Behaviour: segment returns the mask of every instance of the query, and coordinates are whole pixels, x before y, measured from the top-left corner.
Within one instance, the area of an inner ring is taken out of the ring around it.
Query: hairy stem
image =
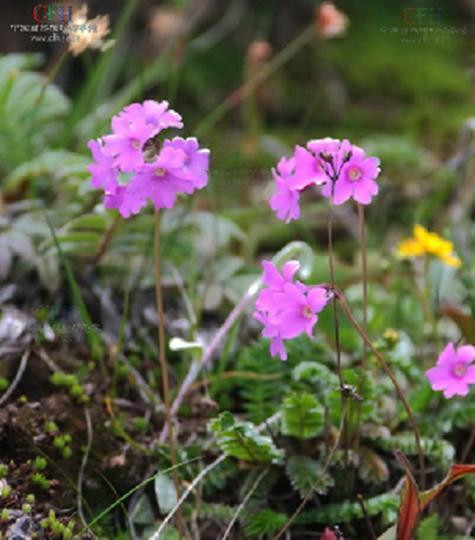
[[[161,251],[160,247],[161,225],[161,213],[157,210],[155,214],[155,285],[158,322],[159,356],[163,394],[163,399],[165,407],[165,416],[168,434],[168,440],[170,452],[171,464],[173,468],[172,472],[175,489],[178,497],[180,496],[180,486],[176,464],[176,452],[173,428],[173,422],[170,407],[170,401],[169,378],[165,347],[165,337],[164,316],[163,301],[161,283]],[[183,516],[180,508],[177,513],[177,523],[180,534],[180,536],[184,536],[184,529]]]
[[[358,322],[351,311],[342,292],[335,288],[333,292],[346,316],[349,321],[360,335],[368,347],[378,360],[386,373],[391,380],[408,416],[415,439],[419,457],[420,474],[421,482],[421,488],[425,490],[426,477],[424,455],[420,435],[416,421],[412,411],[402,389],[399,384],[395,375],[390,367],[382,355],[375,347],[369,338],[366,332]]]

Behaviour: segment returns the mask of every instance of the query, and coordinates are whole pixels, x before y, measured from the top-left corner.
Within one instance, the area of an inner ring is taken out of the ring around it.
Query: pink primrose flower
[[[433,389],[437,391],[443,391],[445,398],[450,398],[456,395],[464,396],[468,394],[470,384],[475,384],[475,365],[471,364],[475,361],[475,347],[470,345],[461,346],[456,349],[453,343],[449,343],[440,354],[435,366],[427,371],[426,375]]]
[[[348,141],[328,138],[310,140],[305,147],[299,146],[295,147],[294,155],[289,158],[281,158],[277,166],[277,170],[272,170],[277,189],[270,201],[270,206],[276,212],[277,218],[287,222],[300,218],[300,208],[299,204],[301,192],[312,186],[322,186],[321,192],[323,196],[331,199],[332,204],[339,205],[352,198],[356,201],[365,205],[370,203],[379,190],[376,180],[380,172],[380,163],[378,158],[367,156],[364,150]]]
[[[112,119],[112,133],[88,143],[94,161],[88,168],[92,176],[91,182],[94,187],[103,189],[105,193],[104,205],[108,208],[118,209],[124,218],[138,213],[150,200],[156,209],[173,208],[178,194],[191,194],[197,189],[205,187],[208,181],[209,157],[209,150],[200,148],[197,139],[177,137],[164,139],[160,146],[154,138],[165,128],[183,128],[181,116],[169,108],[166,101],[158,102],[147,100],[143,103],[134,103],[126,107]],[[122,181],[119,185],[119,174]]]
[[[271,261],[263,261],[263,279],[264,287],[259,293],[256,303],[256,311],[253,316],[264,325],[262,336],[271,339],[270,351],[272,356],[279,356],[283,361],[288,357],[284,345],[284,340],[292,339],[304,333],[312,337],[314,327],[318,319],[317,314],[325,307],[329,300],[329,295],[326,288],[319,286],[310,287],[298,281],[294,281],[294,276],[300,265],[297,261],[289,261],[283,267],[281,273]]]

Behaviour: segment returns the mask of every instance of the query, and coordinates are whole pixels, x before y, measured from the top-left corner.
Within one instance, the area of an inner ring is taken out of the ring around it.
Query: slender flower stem
[[[230,111],[239,104],[285,64],[301,49],[316,37],[314,25],[312,24],[306,28],[292,41],[283,49],[267,64],[252,77],[245,82],[242,86],[232,93],[222,102],[199,124],[195,130],[195,135],[200,136],[206,132],[224,117]]]
[[[163,399],[165,407],[165,412],[171,461],[173,480],[178,499],[180,495],[180,484],[176,467],[177,461],[172,418],[170,408],[170,401],[169,378],[165,347],[165,337],[164,316],[163,301],[161,283],[161,248],[160,244],[161,230],[161,212],[157,210],[155,214],[155,285],[158,322],[159,354],[163,393]],[[177,521],[180,537],[184,537],[184,529],[183,516],[180,508],[177,513]]]
[[[419,430],[414,415],[401,387],[394,373],[384,358],[370,340],[366,332],[358,322],[351,311],[346,301],[344,294],[338,289],[333,289],[333,292],[347,318],[360,335],[368,347],[378,360],[386,373],[391,380],[395,388],[397,394],[403,405],[409,420],[415,439],[419,457],[420,474],[421,480],[421,489],[425,490],[426,478],[424,455]]]
[[[358,209],[360,233],[361,256],[362,272],[363,298],[363,327],[365,331],[367,331],[368,321],[367,317],[368,299],[368,280],[367,257],[367,244],[366,237],[365,214],[364,206],[358,203]],[[361,363],[362,370],[364,371],[366,367],[367,355],[367,346],[364,341]]]
[[[344,382],[342,373],[341,362],[340,340],[340,336],[338,314],[338,308],[337,299],[333,296],[332,306],[333,304],[333,314],[335,335],[336,357],[336,368],[339,381],[340,389],[344,390]],[[336,289],[334,263],[333,240],[333,205],[330,203],[328,222],[328,247],[329,257],[330,279],[332,288]]]
[[[367,313],[368,301],[368,282],[367,259],[367,247],[366,234],[365,213],[364,206],[357,202],[359,226],[359,234],[361,257],[363,300],[363,328],[367,333],[368,325]],[[361,369],[358,392],[363,398],[365,372],[367,363],[367,347],[366,342],[363,342],[363,347],[360,365]],[[361,421],[362,407],[362,402],[358,402],[356,410],[356,421],[354,446],[356,451],[358,449],[360,442]]]
[[[104,233],[97,250],[91,257],[91,262],[97,266],[107,252],[116,231],[122,219],[121,215],[118,212],[117,214]]]
[[[433,308],[431,301],[431,295],[429,275],[429,269],[430,261],[427,256],[424,262],[423,273],[423,309],[425,312],[431,326],[432,335],[434,342],[439,350],[441,347],[440,338],[439,340],[437,325],[437,320]]]

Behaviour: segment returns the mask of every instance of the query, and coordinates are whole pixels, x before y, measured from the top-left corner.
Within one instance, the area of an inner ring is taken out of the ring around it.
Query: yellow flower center
[[[136,139],[132,139],[130,142],[130,145],[133,149],[138,150],[141,148],[141,143],[140,141]]]
[[[306,306],[305,305],[302,309],[302,314],[304,318],[308,319],[312,318],[313,314],[313,313],[310,307]]]
[[[354,181],[359,181],[362,175],[361,170],[357,167],[350,167],[348,171],[348,176],[349,180]]]
[[[466,375],[467,371],[467,365],[463,363],[458,363],[453,366],[453,373],[456,377],[461,378]]]
[[[154,175],[158,177],[162,177],[165,176],[166,172],[166,170],[162,167],[157,167],[154,171]]]

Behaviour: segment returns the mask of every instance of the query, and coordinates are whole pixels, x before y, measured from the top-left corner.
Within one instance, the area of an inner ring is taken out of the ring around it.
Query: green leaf
[[[455,455],[455,448],[451,443],[443,439],[434,439],[427,437],[421,437],[421,445],[425,455],[428,457],[430,456],[441,469],[446,469],[448,464],[452,463]],[[397,449],[407,455],[417,455],[418,450],[412,433],[401,433],[390,436],[392,438],[377,439],[376,444],[381,448],[385,450],[392,451]]]
[[[237,421],[230,412],[225,412],[216,418],[210,421],[209,427],[216,437],[219,448],[228,455],[246,461],[267,463],[271,462],[278,463],[282,461],[283,453],[281,450],[277,449],[270,437],[259,434],[255,425],[249,422]]]
[[[323,407],[314,396],[308,393],[295,393],[288,396],[284,399],[282,411],[282,432],[283,434],[305,439],[313,437],[321,431],[324,425],[324,411]]]
[[[239,395],[242,401],[242,405],[250,420],[254,422],[261,422],[276,412],[281,402],[282,395],[286,393],[286,387],[283,380],[285,375],[286,368],[284,363],[276,361],[270,358],[268,342],[261,340],[251,347],[247,347],[242,350],[239,355],[236,369],[240,371],[246,371],[269,377],[268,379],[263,378],[249,379],[242,378],[238,381]]]
[[[331,525],[341,523],[347,523],[355,519],[360,519],[364,517],[360,504],[357,502],[344,501],[346,502],[324,505],[317,509],[304,512],[296,519],[296,523],[301,524],[323,523]],[[399,505],[399,496],[392,494],[385,494],[369,498],[364,500],[367,515],[372,516],[382,514],[385,522],[394,523],[397,517],[397,512]]]
[[[48,84],[44,76],[36,72],[28,71],[31,67],[38,67],[40,57],[31,55],[7,55],[0,57],[0,163],[3,171],[10,171],[22,163],[47,150],[57,136],[58,128],[69,108],[69,100],[57,86]]]
[[[276,512],[270,509],[265,509],[249,517],[248,523],[245,528],[245,532],[246,536],[258,536],[266,534],[268,535],[272,535],[278,532],[286,523],[288,519],[287,515],[282,513]]]
[[[160,475],[155,478],[154,487],[155,493],[160,511],[162,514],[166,514],[172,510],[178,500],[176,491],[173,480],[171,475]]]
[[[15,189],[21,183],[26,180],[30,180],[34,178],[43,177],[47,178],[49,186],[53,187],[58,181],[70,178],[72,176],[80,177],[84,180],[88,175],[87,166],[91,159],[76,153],[64,150],[55,150],[53,151],[45,151],[32,159],[25,159],[18,167],[17,166],[5,180],[5,190]]]
[[[334,482],[328,473],[324,473],[322,465],[317,461],[307,456],[299,455],[292,455],[287,462],[286,469],[287,475],[294,489],[298,490],[302,498],[304,498],[314,491],[321,495],[327,494],[328,488],[334,485]]]
[[[295,259],[300,262],[300,267],[298,272],[302,279],[308,279],[311,273],[313,258],[313,250],[307,243],[300,241],[293,241],[282,248],[273,258],[273,263],[280,267],[287,261]]]
[[[421,521],[418,527],[416,537],[417,540],[440,540],[440,537],[438,533],[438,530],[441,523],[439,518],[436,514],[432,514],[434,515],[429,516]]]

